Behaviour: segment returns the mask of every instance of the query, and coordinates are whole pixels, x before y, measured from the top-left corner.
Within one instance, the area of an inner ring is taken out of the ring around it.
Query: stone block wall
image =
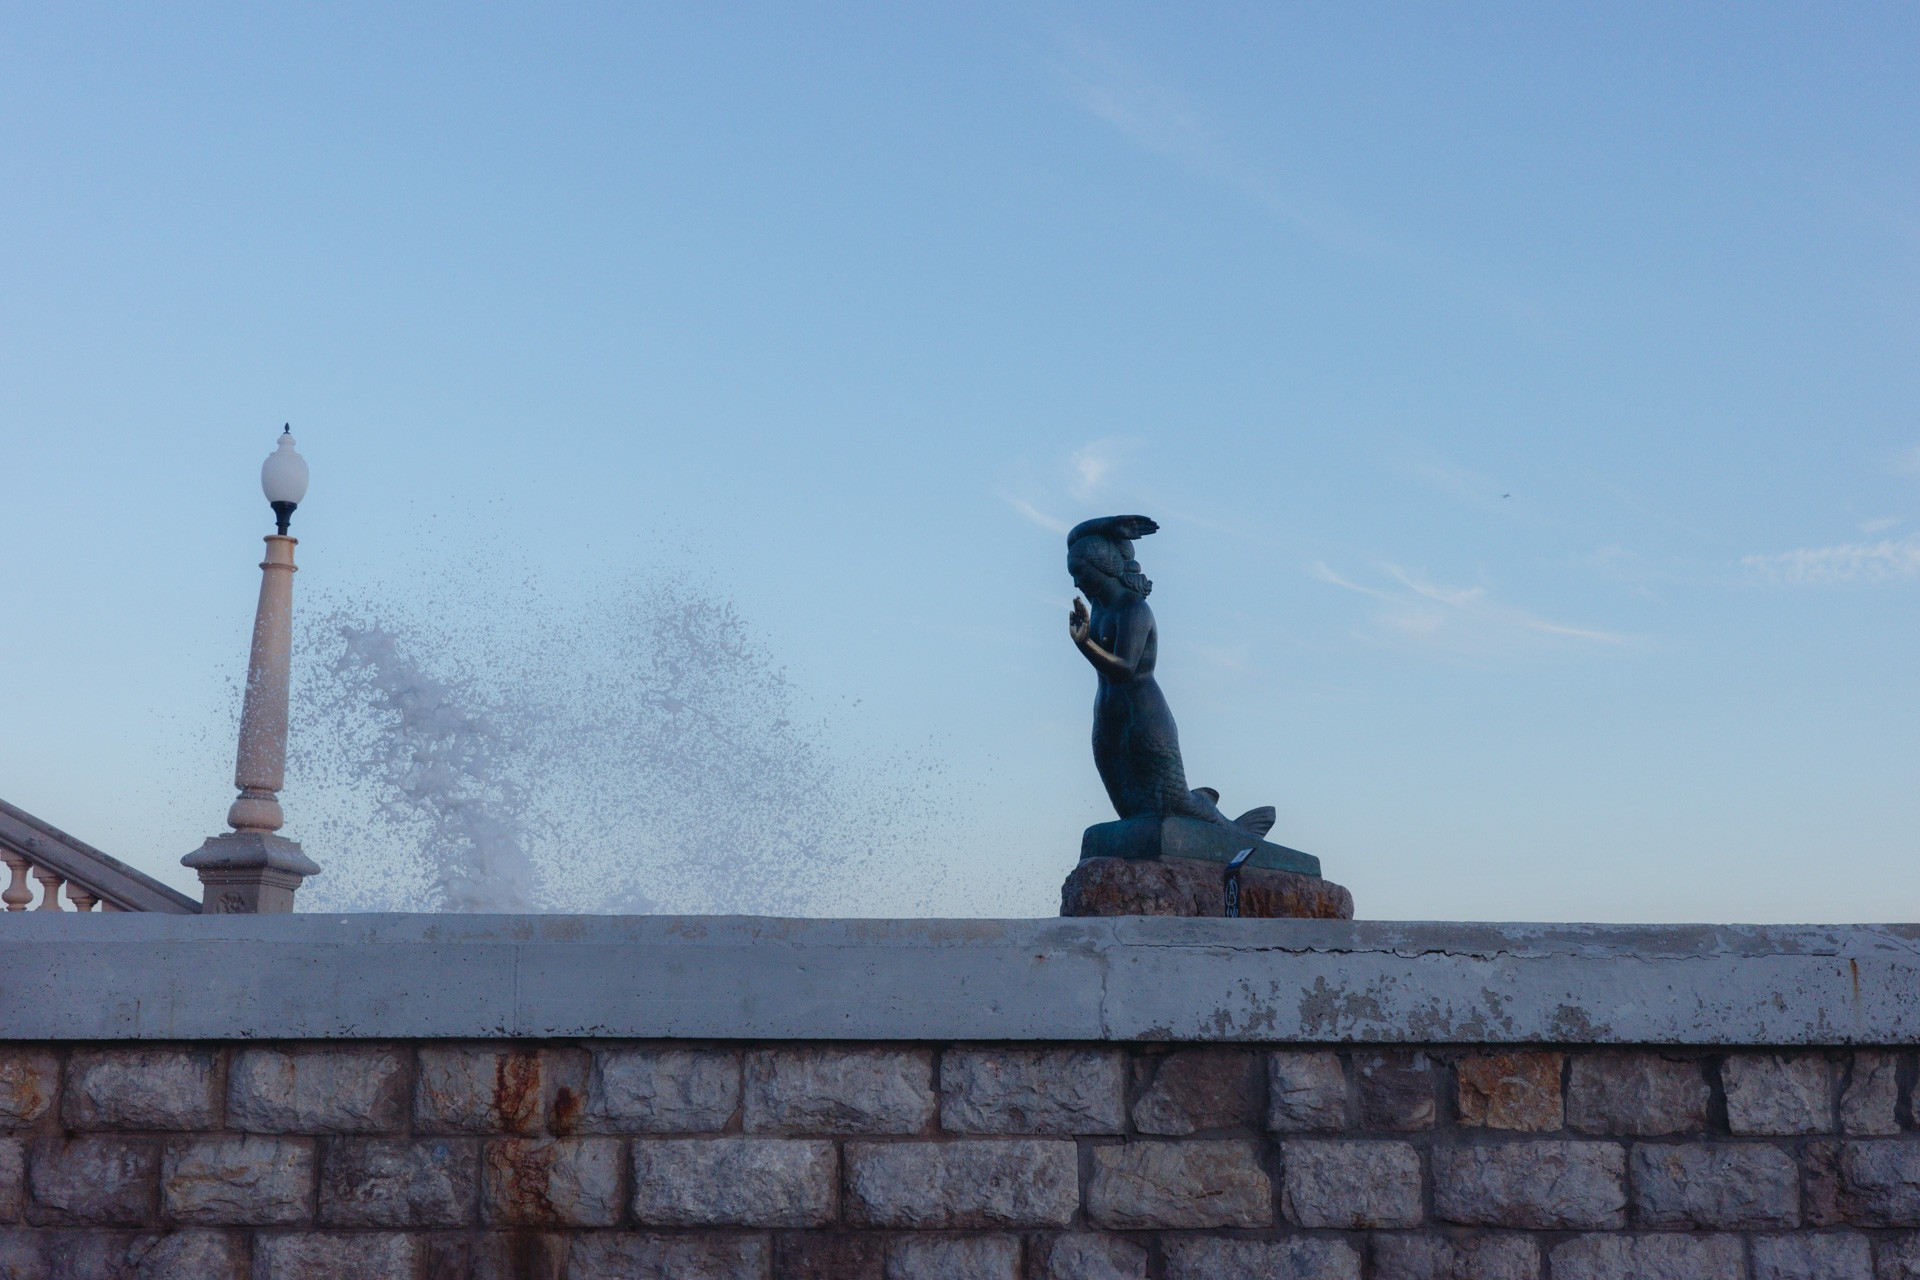
[[[1347,1045],[558,1040],[0,1043],[0,1277],[307,1280],[441,1277],[722,1280],[1920,1280],[1920,1129],[1912,1048]]]

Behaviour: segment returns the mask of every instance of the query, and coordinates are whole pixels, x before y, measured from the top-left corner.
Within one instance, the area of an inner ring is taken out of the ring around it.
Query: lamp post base
[[[198,849],[182,858],[182,864],[196,870],[203,887],[202,914],[291,913],[294,894],[305,878],[319,873],[320,867],[304,855],[298,843],[266,832],[236,831],[211,837]]]

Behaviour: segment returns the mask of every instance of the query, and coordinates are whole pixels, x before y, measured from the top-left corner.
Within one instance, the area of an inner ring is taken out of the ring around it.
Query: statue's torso
[[[1109,653],[1120,653],[1122,626],[1145,629],[1145,638],[1139,657],[1134,665],[1132,681],[1152,678],[1157,659],[1157,628],[1150,607],[1142,600],[1136,599],[1115,607],[1095,607],[1090,620],[1093,640]],[[1113,681],[1102,674],[1101,684],[1124,683],[1129,681]]]

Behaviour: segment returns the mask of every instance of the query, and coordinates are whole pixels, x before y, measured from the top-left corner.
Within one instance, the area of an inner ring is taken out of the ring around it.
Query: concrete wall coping
[[[1167,919],[940,920],[410,915],[175,916],[26,913],[0,917],[0,1040],[171,1040],[538,1037],[728,1039],[1154,1041],[1768,1045],[1920,1044],[1920,925],[1758,926],[1429,923]]]

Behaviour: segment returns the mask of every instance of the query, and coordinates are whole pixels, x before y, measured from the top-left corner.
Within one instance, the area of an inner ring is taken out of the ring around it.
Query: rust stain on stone
[[[496,1057],[492,1107],[504,1128],[517,1131],[524,1128],[538,1115],[539,1103],[540,1072],[537,1055],[529,1052],[509,1052]]]
[[[1461,1125],[1520,1131],[1552,1131],[1563,1126],[1562,1054],[1524,1050],[1505,1053],[1465,1056],[1456,1061],[1457,1113]]]
[[[581,1108],[581,1098],[569,1087],[560,1085],[555,1094],[550,1125],[552,1133],[566,1135],[575,1133]]]
[[[505,1142],[492,1147],[487,1156],[499,1175],[505,1206],[503,1216],[507,1221],[532,1225],[560,1225],[563,1216],[551,1200],[551,1180],[557,1151],[550,1143]]]
[[[37,1086],[37,1080],[29,1073],[22,1073],[22,1079],[0,1071],[0,1114],[12,1119],[19,1120],[40,1116],[48,1107],[48,1101]]]

